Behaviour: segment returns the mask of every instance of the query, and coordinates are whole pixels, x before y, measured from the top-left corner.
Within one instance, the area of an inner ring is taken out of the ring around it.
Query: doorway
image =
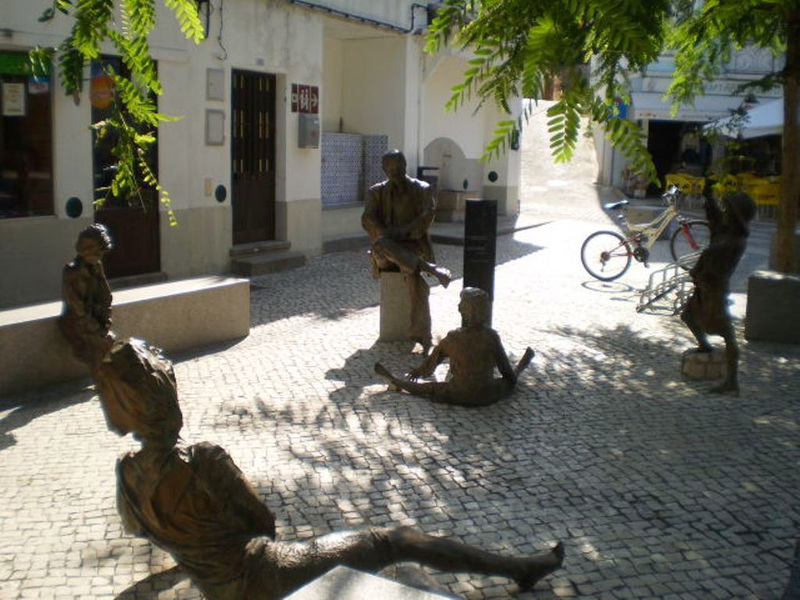
[[[275,130],[276,76],[267,74],[234,69],[232,76],[232,179],[233,244],[243,244],[275,240]]]
[[[124,277],[158,272],[160,268],[160,228],[158,191],[149,186],[143,186],[134,197],[126,196],[115,196],[108,191],[116,171],[118,159],[112,154],[118,136],[112,131],[98,140],[94,129],[93,161],[95,201],[100,203],[95,212],[95,221],[107,227],[115,247],[104,257],[103,264],[108,278]],[[91,65],[90,96],[92,107],[92,122],[95,123],[109,117],[114,109],[115,98],[112,81],[107,73],[108,68],[129,77],[129,71],[119,57],[104,57]],[[152,172],[158,177],[158,152],[157,141],[148,150],[144,158]],[[140,180],[143,174],[138,173]]]

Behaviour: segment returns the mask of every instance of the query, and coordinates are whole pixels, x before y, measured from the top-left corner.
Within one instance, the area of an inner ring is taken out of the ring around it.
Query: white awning
[[[783,98],[754,106],[748,111],[746,120],[738,127],[731,123],[732,117],[720,119],[705,127],[719,129],[723,134],[732,137],[740,137],[746,139],[761,137],[771,135],[781,135],[783,130],[784,115]],[[800,118],[800,105],[797,112]]]
[[[717,95],[711,96],[698,96],[695,100],[694,106],[682,106],[676,115],[672,117],[670,104],[662,99],[663,94],[657,93],[633,92],[632,97],[632,115],[634,119],[645,119],[706,122],[715,120],[730,115],[730,111],[739,107],[742,101],[742,97]]]

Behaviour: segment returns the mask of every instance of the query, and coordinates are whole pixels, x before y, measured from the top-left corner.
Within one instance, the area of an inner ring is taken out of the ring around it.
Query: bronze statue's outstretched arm
[[[428,356],[423,361],[419,366],[411,370],[408,375],[408,379],[411,381],[416,381],[422,377],[428,377],[432,375],[437,366],[443,362],[447,356],[441,345],[436,345]]]

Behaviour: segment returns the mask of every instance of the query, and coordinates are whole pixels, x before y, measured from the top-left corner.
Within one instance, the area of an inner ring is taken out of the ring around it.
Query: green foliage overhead
[[[714,79],[724,68],[732,56],[732,52],[752,45],[771,50],[776,56],[786,50],[786,25],[790,11],[797,11],[800,5],[796,0],[707,0],[698,10],[681,12],[677,16],[675,27],[671,28],[666,40],[667,48],[675,52],[675,68],[673,80],[667,93],[671,95],[676,103],[691,103],[694,97],[703,93],[705,83]],[[783,73],[770,73],[759,79],[741,86],[741,93],[748,88],[767,90],[783,84]]]
[[[161,122],[175,119],[158,112],[153,98],[163,92],[147,40],[156,25],[156,0],[54,0],[38,20],[42,22],[53,20],[60,13],[74,20],[67,38],[57,46],[48,48],[38,47],[30,53],[35,69],[40,70],[54,57],[59,65],[62,83],[67,93],[79,98],[84,86],[84,74],[88,64],[100,58],[107,40],[122,60],[129,75],[107,71],[115,85],[116,101],[110,117],[92,125],[100,139],[113,130],[117,135],[117,142],[112,151],[118,162],[113,180],[107,192],[140,202],[139,188],[142,183],[156,187],[173,223],[175,218],[169,206],[169,196],[156,180],[145,159],[147,150],[155,141],[155,130]],[[187,39],[199,43],[205,34],[194,0],[164,0],[164,4],[174,15]]]
[[[480,104],[491,100],[510,114],[509,101],[515,97],[541,99],[549,82],[561,80],[562,96],[548,111],[552,153],[559,162],[571,159],[578,137],[582,116],[603,125],[610,140],[633,161],[634,168],[656,181],[656,170],[646,149],[645,135],[635,123],[618,117],[617,100],[629,100],[628,73],[640,71],[648,64],[656,60],[663,45],[666,20],[672,16],[670,0],[447,0],[430,27],[426,50],[433,53],[450,43],[473,54],[462,83],[453,88],[448,108],[458,108],[468,99],[476,98]],[[485,152],[489,158],[503,151],[507,141],[519,132],[533,107],[528,105],[518,119],[501,122]],[[592,61],[591,79],[587,66]]]

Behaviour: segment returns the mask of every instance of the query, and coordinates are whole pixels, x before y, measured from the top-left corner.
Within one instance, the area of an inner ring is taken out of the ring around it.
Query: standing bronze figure
[[[754,201],[747,194],[739,193],[723,197],[718,204],[709,191],[705,198],[705,209],[711,233],[709,246],[703,250],[697,262],[689,272],[695,287],[681,315],[682,319],[694,335],[698,343],[697,352],[709,352],[713,349],[708,340],[708,335],[718,335],[724,339],[726,356],[726,376],[721,384],[711,389],[711,393],[739,394],[738,369],[739,352],[734,329],[728,307],[730,279],[744,253],[749,232],[749,224],[755,215],[756,209]]]
[[[428,398],[435,402],[468,406],[487,406],[509,396],[513,391],[520,374],[530,363],[535,353],[528,347],[516,367],[512,367],[498,333],[487,325],[491,309],[489,295],[481,289],[467,287],[462,290],[459,306],[463,324],[460,328],[450,331],[417,368],[410,372],[406,380],[392,375],[381,363],[376,363],[374,372],[390,381],[392,385],[411,394]],[[419,378],[432,376],[436,367],[445,360],[449,358],[451,379],[439,382],[417,382]],[[500,372],[500,379],[494,376],[495,367]]]
[[[411,305],[411,313],[408,338],[422,345],[425,355],[431,347],[431,321],[429,303],[429,287],[421,274],[426,273],[434,277],[446,288],[452,276],[448,269],[436,265],[434,254],[428,231],[435,218],[435,203],[428,183],[409,177],[406,172],[407,164],[402,152],[395,150],[383,155],[382,164],[387,180],[371,187],[369,195],[362,218],[362,225],[369,235],[371,246],[370,252],[374,276],[378,276],[381,271],[400,271],[405,278]]]

